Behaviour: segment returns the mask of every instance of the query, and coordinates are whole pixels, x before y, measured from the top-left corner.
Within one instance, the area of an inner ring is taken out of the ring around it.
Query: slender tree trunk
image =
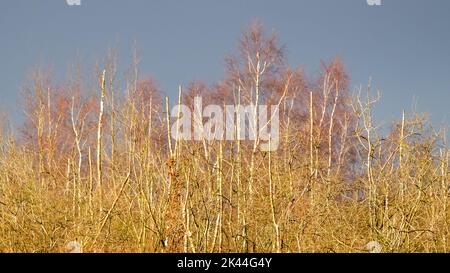
[[[97,182],[99,201],[99,208],[101,212],[103,209],[103,191],[102,186],[103,188],[102,181],[102,140],[103,136],[104,110],[105,88],[106,70],[103,70],[101,81],[101,87],[100,110],[98,123],[97,144]]]

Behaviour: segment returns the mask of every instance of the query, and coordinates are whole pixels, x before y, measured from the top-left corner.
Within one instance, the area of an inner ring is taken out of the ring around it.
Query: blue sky
[[[449,125],[450,79],[450,0],[382,0],[383,6],[368,6],[365,0],[224,0],[220,1],[202,0],[177,1],[171,0],[81,0],[82,5],[78,7],[67,5],[65,0],[2,0],[0,7],[0,110],[9,112],[13,120],[20,121],[22,114],[17,105],[20,98],[19,91],[30,71],[38,64],[51,65],[57,79],[63,80],[67,73],[67,68],[79,56],[85,68],[93,69],[94,60],[102,58],[109,47],[116,47],[119,51],[119,64],[123,67],[129,64],[132,46],[136,40],[142,58],[141,71],[154,76],[165,93],[171,95],[176,94],[178,84],[186,84],[193,80],[204,80],[211,83],[220,79],[224,73],[224,56],[234,51],[241,33],[253,19],[257,18],[262,21],[267,29],[277,31],[281,43],[287,45],[287,57],[292,66],[304,66],[309,76],[317,73],[321,59],[327,61],[338,55],[342,58],[351,77],[352,87],[366,85],[370,76],[375,87],[381,90],[383,98],[375,110],[377,120],[389,124],[390,120],[400,117],[401,109],[409,110],[415,102],[419,111],[429,112],[435,125]]]

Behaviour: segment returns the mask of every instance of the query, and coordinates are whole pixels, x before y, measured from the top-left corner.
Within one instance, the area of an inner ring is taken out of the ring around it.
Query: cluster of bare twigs
[[[448,252],[450,245],[448,197],[450,188],[449,169],[449,152],[444,131],[435,131],[421,115],[403,113],[400,122],[395,123],[390,133],[382,136],[372,117],[372,110],[379,97],[373,97],[370,85],[353,96],[348,93],[348,78],[339,59],[324,65],[320,77],[308,81],[299,69],[295,70],[288,67],[274,35],[265,35],[260,25],[255,23],[242,37],[239,56],[227,58],[227,74],[224,80],[211,87],[196,81],[179,92],[178,103],[192,105],[194,96],[201,95],[205,100],[219,104],[276,104],[280,106],[280,145],[276,152],[260,152],[260,139],[228,141],[176,141],[170,137],[171,120],[168,97],[164,102],[153,79],[139,77],[138,58],[134,55],[133,64],[127,74],[124,93],[117,81],[115,55],[110,53],[105,63],[106,70],[98,72],[99,82],[92,88],[84,86],[80,77],[75,77],[61,88],[53,86],[48,75],[37,71],[25,93],[27,118],[20,142],[7,130],[1,130],[0,142],[0,252],[63,252],[67,243],[76,239],[86,252],[361,252],[368,241],[377,241],[388,252]]]

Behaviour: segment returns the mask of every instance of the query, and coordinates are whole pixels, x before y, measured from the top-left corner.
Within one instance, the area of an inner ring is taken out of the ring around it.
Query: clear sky
[[[19,91],[30,71],[38,64],[52,65],[56,78],[64,79],[68,66],[79,56],[86,67],[92,67],[96,58],[103,58],[108,47],[117,47],[123,67],[129,63],[131,49],[136,39],[142,59],[141,72],[154,75],[165,94],[176,94],[178,85],[197,79],[212,82],[220,80],[224,72],[224,56],[235,49],[240,34],[253,19],[259,18],[268,30],[277,30],[281,44],[287,44],[287,56],[292,66],[303,65],[311,76],[317,72],[321,60],[329,60],[337,55],[341,56],[351,76],[352,87],[367,83],[370,76],[374,86],[382,91],[383,97],[379,106],[375,109],[377,120],[388,122],[394,118],[399,118],[402,108],[409,110],[415,101],[418,111],[430,112],[434,124],[449,125],[450,101],[450,0],[382,0],[382,6],[368,6],[365,0],[215,0],[81,0],[81,6],[68,6],[65,0],[1,0],[0,7],[0,109],[10,112],[14,120],[20,120],[22,115],[17,106]]]

